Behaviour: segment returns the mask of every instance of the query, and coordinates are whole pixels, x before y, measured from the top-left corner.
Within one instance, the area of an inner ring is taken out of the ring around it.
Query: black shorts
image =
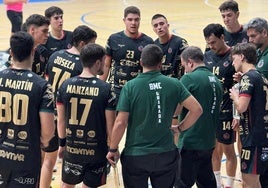
[[[197,187],[212,188],[216,188],[216,181],[215,176],[213,172],[212,165],[212,157],[213,149],[207,150],[193,150],[181,149],[180,154],[180,156],[178,168],[178,180],[177,178],[176,183],[175,187],[184,188],[192,187],[196,182]]]
[[[242,173],[251,174],[264,174],[268,172],[268,147],[254,146],[250,147],[242,147],[241,154],[241,171]]]
[[[22,12],[18,12],[10,10],[7,10],[7,16],[9,19],[11,23],[11,31],[14,33],[20,31],[21,29],[23,18]]]
[[[148,179],[149,177],[153,188],[172,188],[175,182],[176,176],[176,171],[178,163],[178,158],[179,154],[176,148],[175,150],[167,152],[156,154],[152,154],[141,156],[128,156],[124,155],[124,151],[121,155],[122,173],[123,177],[124,187],[131,188],[135,188],[148,187]]]
[[[7,168],[4,167],[4,165],[0,165],[0,188],[11,188],[15,187],[24,188],[36,188],[39,183],[40,170],[41,169],[34,165],[33,166],[29,166],[27,169],[23,168],[17,168],[19,167],[12,168],[12,167],[11,163],[10,165],[6,164]]]
[[[106,172],[107,161],[102,162],[98,163],[94,163],[94,160],[90,163],[82,161],[78,163],[74,163],[65,158],[63,158],[62,171],[62,180],[63,182],[68,184],[75,185],[80,183],[83,182],[86,186],[91,187],[98,187],[103,185],[106,184],[107,173]]]
[[[216,131],[216,135],[217,141],[223,144],[232,144],[236,141],[235,140],[236,135],[234,130],[233,130],[231,126],[232,124],[232,120],[220,120],[220,124],[217,128]]]

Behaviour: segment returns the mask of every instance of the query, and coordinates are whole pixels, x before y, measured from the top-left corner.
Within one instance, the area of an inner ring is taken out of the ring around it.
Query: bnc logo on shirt
[[[149,83],[149,89],[152,90],[162,89],[161,84],[162,83],[158,82],[156,83]]]
[[[263,67],[264,63],[264,60],[262,59],[258,62],[257,67],[259,68]]]

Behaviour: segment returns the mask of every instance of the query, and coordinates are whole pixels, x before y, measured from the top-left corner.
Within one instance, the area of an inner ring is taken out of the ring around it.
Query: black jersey
[[[179,78],[183,75],[184,71],[183,66],[182,68],[180,56],[182,52],[188,45],[187,41],[184,39],[178,36],[174,35],[172,35],[168,42],[164,44],[161,44],[159,40],[159,38],[155,40],[155,44],[159,46],[162,50],[164,54],[163,60],[162,63],[162,68],[161,73],[168,76],[173,77]]]
[[[83,78],[76,76],[65,81],[58,90],[57,101],[57,105],[63,104],[65,108],[66,136],[67,142],[65,155],[74,156],[78,160],[84,160],[103,161],[107,153],[107,140],[106,125],[105,110],[115,110],[115,103],[111,93],[111,89],[109,84],[97,78]]]
[[[231,33],[226,30],[226,28],[224,28],[224,39],[227,45],[230,46],[234,46],[238,43],[244,43],[248,42],[248,38],[246,28],[245,30],[242,26],[241,28],[238,32],[234,33]]]
[[[107,42],[106,50],[108,55],[112,57],[111,69],[108,80],[112,87],[113,88],[121,90],[121,89],[126,82],[136,77],[140,73],[142,72],[142,68],[140,64],[141,50],[148,44],[154,44],[153,40],[148,36],[142,33],[139,37],[134,39],[129,37],[124,34],[124,31],[121,31],[110,36]]]
[[[49,59],[48,62],[46,69],[46,78],[47,76],[49,82],[52,86],[53,91],[56,95],[57,90],[62,83],[67,79],[78,75],[82,73],[83,68],[79,55],[69,53],[67,50],[61,50],[52,54]]]
[[[34,57],[34,61],[32,67],[32,71],[39,75],[39,76],[43,77],[44,75],[45,69],[49,56],[48,50],[42,45],[38,45],[35,52]]]
[[[267,102],[268,90],[268,80],[256,70],[250,70],[242,76],[240,84],[239,94],[240,96],[251,97],[250,102],[247,110],[243,113],[241,115],[240,135],[243,147],[254,146],[268,146],[268,110],[267,106],[268,100]]]
[[[58,39],[54,38],[51,34],[51,32],[50,31],[48,39],[47,41],[45,45],[45,46],[48,50],[49,52],[49,56],[56,51],[63,49],[68,49],[72,47],[72,41],[73,35],[72,37],[72,32],[70,31],[63,30],[64,34],[64,37],[62,39]]]
[[[230,98],[229,94],[229,90],[234,85],[233,76],[234,72],[235,74],[235,70],[233,66],[232,67],[232,62],[230,54],[230,50],[226,53],[222,55],[218,55],[216,54],[211,50],[208,51],[204,53],[204,61],[207,67],[211,70],[213,74],[217,76],[217,78],[221,81],[223,90],[223,102],[222,100],[220,119],[223,120],[230,120],[233,118],[232,111],[232,101]]]
[[[41,163],[40,142],[40,137],[41,133],[40,130],[41,126],[39,112],[46,112],[53,113],[54,107],[54,99],[51,87],[46,80],[29,70],[17,70],[8,68],[0,72],[0,104],[1,108],[0,115],[0,164],[1,168],[15,170],[19,168],[26,170],[35,165],[35,168],[39,168]]]

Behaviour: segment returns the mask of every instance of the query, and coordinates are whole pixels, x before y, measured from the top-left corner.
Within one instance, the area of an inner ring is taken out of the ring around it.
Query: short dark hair
[[[249,21],[246,26],[247,29],[254,29],[258,32],[262,32],[264,30],[268,31],[268,25],[267,20],[266,20],[263,18],[256,17],[258,18],[254,18]]]
[[[49,25],[50,24],[50,20],[44,16],[39,14],[33,14],[29,16],[26,20],[24,24],[26,24],[23,27],[25,31],[25,28],[28,32],[29,27],[32,25],[34,25],[38,27],[45,25]]]
[[[82,61],[83,67],[87,67],[90,68],[95,64],[97,60],[101,60],[105,55],[106,53],[105,48],[100,45],[93,43],[88,43],[81,49],[80,56],[80,60]]]
[[[73,30],[72,36],[73,34],[72,43],[76,48],[82,40],[83,41],[86,43],[87,43],[94,38],[97,38],[97,33],[92,29],[85,25],[81,25],[77,27]]]
[[[242,54],[243,54],[245,59],[246,59],[249,64],[254,64],[254,66],[257,62],[257,57],[256,46],[254,44],[250,43],[239,43],[234,46],[233,46],[231,51],[231,55]]]
[[[192,59],[194,62],[199,63],[203,63],[204,57],[204,55],[202,51],[199,47],[193,46],[189,46],[185,48],[181,54],[181,58],[184,60],[187,60]]]
[[[63,14],[63,10],[60,8],[56,6],[52,6],[48,8],[45,10],[45,17],[49,18],[50,19],[53,15],[57,14],[58,15]]]
[[[142,63],[144,67],[153,67],[158,65],[162,60],[163,56],[163,52],[161,48],[155,44],[148,44],[142,49],[141,58]]]
[[[138,8],[135,6],[128,6],[130,7],[126,7],[124,11],[124,18],[125,18],[129,15],[127,14],[132,14],[130,13],[134,14],[138,14],[140,17],[140,12],[139,8]]]
[[[153,15],[152,19],[150,20],[152,20],[162,17],[166,20],[168,19],[163,15],[161,14],[156,14],[154,15]]]
[[[219,6],[219,10],[221,11],[232,10],[233,12],[237,12],[239,11],[239,7],[237,2],[233,0],[228,0],[224,2]]]
[[[213,34],[218,38],[220,38],[223,34],[224,36],[224,29],[222,25],[220,24],[210,23],[212,24],[207,25],[203,30],[204,37],[207,38],[211,36]]]
[[[34,46],[34,42],[32,37],[29,33],[22,31],[21,31],[14,33],[10,38],[10,46],[13,56],[14,60],[21,62],[26,59],[31,55],[32,50]]]

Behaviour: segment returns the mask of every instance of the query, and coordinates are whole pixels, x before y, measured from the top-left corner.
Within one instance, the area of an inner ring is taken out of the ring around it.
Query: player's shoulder
[[[114,33],[109,36],[110,40],[112,38],[116,38],[121,37],[119,38],[123,37],[126,37],[126,34],[125,36],[124,31],[120,31],[115,33]]]
[[[142,39],[150,41],[152,43],[154,43],[153,39],[148,35],[144,33],[140,33],[142,34],[140,35]]]
[[[72,35],[74,33],[72,32],[73,31],[63,30],[66,36],[67,35]]]

